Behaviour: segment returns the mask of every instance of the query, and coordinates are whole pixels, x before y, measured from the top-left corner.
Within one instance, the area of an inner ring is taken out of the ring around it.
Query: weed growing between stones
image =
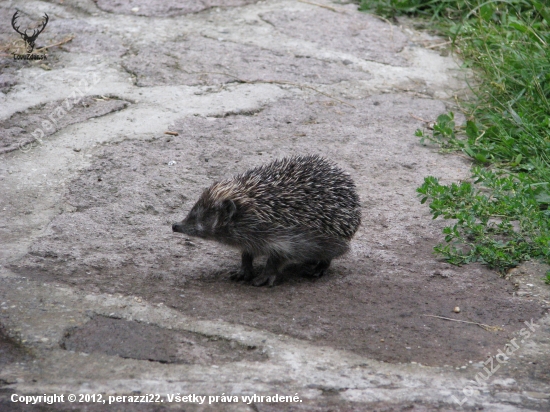
[[[423,142],[427,140],[438,145],[445,152],[459,151],[473,160],[471,181],[442,186],[434,176],[426,177],[423,185],[417,189],[423,203],[428,202],[434,218],[454,219],[455,223],[444,228],[445,242],[433,248],[451,263],[460,264],[478,261],[503,271],[531,258],[538,258],[550,263],[550,89],[550,8],[546,2],[533,0],[510,0],[499,2],[488,2],[480,0],[362,0],[360,10],[371,10],[390,18],[399,15],[411,15],[424,18],[423,25],[449,38],[454,51],[462,58],[464,65],[476,71],[479,82],[473,90],[476,98],[473,102],[461,102],[460,106],[467,118],[465,126],[456,127],[452,113],[440,115],[431,133],[419,130],[416,134]],[[550,284],[550,271],[545,278]]]

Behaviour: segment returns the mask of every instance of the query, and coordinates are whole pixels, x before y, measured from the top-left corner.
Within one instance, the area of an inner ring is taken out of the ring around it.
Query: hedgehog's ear
[[[230,199],[227,199],[222,202],[221,207],[221,211],[223,212],[224,218],[226,222],[229,222],[237,210],[237,207],[234,201]]]

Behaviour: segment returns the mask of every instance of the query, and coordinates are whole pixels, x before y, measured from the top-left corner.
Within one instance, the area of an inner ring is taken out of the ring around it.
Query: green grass
[[[466,125],[457,126],[452,113],[440,115],[432,132],[416,131],[422,142],[436,143],[445,152],[459,151],[473,160],[471,181],[442,186],[435,177],[429,176],[418,190],[422,203],[428,203],[434,218],[452,219],[453,223],[444,229],[445,243],[435,246],[435,251],[454,264],[481,262],[503,272],[523,261],[535,258],[550,263],[550,88],[550,6],[547,2],[531,0],[502,0],[498,1],[460,0],[362,0],[360,10],[370,10],[389,18],[399,15],[408,15],[420,18],[424,26],[448,38],[454,51],[463,61],[465,66],[474,70],[478,81],[473,89],[476,98],[459,104],[467,119]],[[550,271],[545,280],[550,283]]]

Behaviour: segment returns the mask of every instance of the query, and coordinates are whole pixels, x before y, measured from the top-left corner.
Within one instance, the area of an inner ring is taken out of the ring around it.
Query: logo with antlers
[[[29,29],[27,29],[23,32],[19,31],[19,26],[16,25],[19,11],[16,11],[12,18],[11,24],[13,28],[22,38],[25,41],[27,53],[31,54],[34,49],[36,40],[38,36],[45,28],[48,22],[49,18],[47,14],[45,13],[43,21],[40,27],[36,29],[33,29],[33,33],[30,35],[26,34]]]

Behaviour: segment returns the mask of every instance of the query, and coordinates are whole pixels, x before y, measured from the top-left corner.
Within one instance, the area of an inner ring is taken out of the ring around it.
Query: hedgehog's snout
[[[178,222],[172,224],[172,228],[173,232],[178,232],[190,236],[196,236],[201,237],[203,234],[203,227],[199,222],[189,221],[189,219],[185,219],[184,221]]]

